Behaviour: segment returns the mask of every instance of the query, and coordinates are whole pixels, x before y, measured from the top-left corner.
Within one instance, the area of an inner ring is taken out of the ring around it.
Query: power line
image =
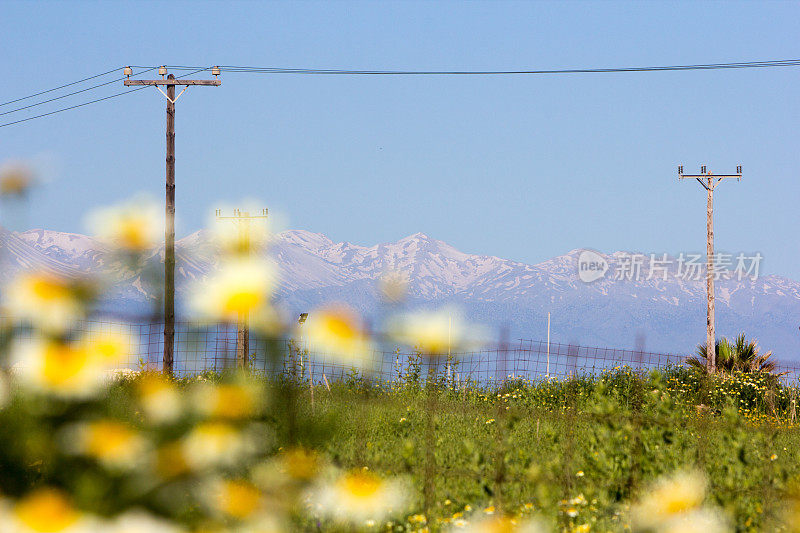
[[[103,101],[118,97],[123,95],[142,90],[148,88],[145,86],[138,88],[124,91],[108,96],[83,103],[56,110],[31,117],[7,123],[0,124],[0,128],[48,116],[70,110],[86,106]],[[207,69],[205,67],[178,77],[181,78],[188,76]]]
[[[125,91],[101,98],[87,102],[56,110],[46,113],[7,123],[0,124],[0,128],[24,122],[44,117],[66,111],[82,107],[127,94],[146,88],[145,87]]]
[[[243,73],[280,74],[352,75],[524,75],[611,73],[678,71],[785,67],[800,66],[800,59],[790,59],[788,60],[754,61],[744,62],[679,65],[630,67],[588,68],[521,70],[477,70],[473,71],[461,70],[371,70],[296,68],[240,66],[229,65],[219,66],[222,72]],[[189,66],[177,65],[169,65],[169,69],[186,70],[198,68]],[[136,68],[146,68],[140,66]]]
[[[36,93],[31,95],[0,103],[0,106],[4,106],[9,104],[28,99],[45,94],[87,81],[110,74],[118,70],[118,68],[114,68],[114,69],[73,82],[69,83],[50,89]]]
[[[235,73],[276,74],[346,75],[541,75],[564,74],[614,73],[735,69],[790,67],[800,66],[800,59],[789,59],[787,60],[752,61],[744,62],[633,67],[588,68],[537,70],[499,70],[469,71],[449,70],[445,71],[423,70],[364,70],[269,67],[239,66],[228,65],[219,67],[221,71]],[[142,89],[142,87],[80,104],[4,124],[0,124],[0,128],[43,117],[110,99]],[[30,98],[112,73],[115,69],[97,75],[21,98],[2,103],[0,106]],[[177,65],[168,65],[169,68],[176,70],[193,70],[180,78],[211,69],[207,67]],[[134,66],[148,71],[159,67],[147,66]],[[106,82],[92,88],[106,85]]]
[[[0,116],[9,114],[34,107],[65,98],[91,90],[124,80],[125,76],[121,78],[116,78],[108,82],[99,84],[63,95],[45,100],[32,104],[0,113]],[[155,69],[153,68],[141,71],[135,74],[140,75]]]

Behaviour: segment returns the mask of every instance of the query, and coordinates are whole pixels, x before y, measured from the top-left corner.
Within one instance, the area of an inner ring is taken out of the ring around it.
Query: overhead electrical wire
[[[69,83],[50,89],[39,92],[34,94],[0,103],[0,106],[4,106],[13,103],[28,99],[55,91],[87,81],[110,74],[119,70],[119,68],[114,68],[114,69],[95,75],[73,82]]]
[[[117,78],[110,81],[99,84],[83,89],[45,100],[14,109],[0,113],[1,116],[24,110],[68,97],[101,87],[122,81],[127,78],[123,77],[121,78]],[[139,72],[133,75],[140,75],[155,69],[151,68]]]
[[[36,119],[44,117],[66,111],[86,106],[106,100],[114,98],[147,88],[147,86],[137,88],[125,91],[101,98],[96,99],[91,101],[63,108],[46,113],[11,122],[0,124],[0,128]]]
[[[743,62],[632,67],[510,70],[375,70],[301,68],[241,66],[229,65],[219,66],[220,72],[239,73],[270,74],[341,75],[468,75],[544,75],[569,74],[614,73],[676,71],[789,67],[800,66],[800,59],[756,61]],[[1,124],[0,128],[40,118],[100,102],[147,88],[143,86],[86,102],[23,119]],[[27,96],[0,103],[3,106],[39,96],[110,74],[119,69],[114,69],[96,75]],[[121,78],[8,111],[0,113],[0,116],[5,115],[99,88],[121,80]],[[209,71],[213,67],[205,67],[178,65],[167,65],[169,69],[193,71],[178,77],[181,78],[204,71]],[[136,74],[137,75],[159,68],[154,66],[131,66],[135,68],[147,69]]]
[[[222,65],[218,66],[222,72],[243,73],[278,74],[354,75],[525,75],[611,73],[701,70],[760,68],[766,68],[800,66],[800,59],[753,61],[745,62],[678,65],[631,67],[590,68],[548,69],[504,70],[370,70],[263,67]],[[199,68],[183,65],[167,65],[172,69],[178,70]],[[146,68],[140,66],[136,68]]]
[[[48,116],[70,110],[86,106],[121,96],[148,88],[148,86],[137,87],[137,88],[124,91],[90,101],[56,110],[38,115],[2,124],[0,124],[0,128]],[[179,78],[183,78],[189,76],[206,69],[202,68],[195,71],[176,77]]]

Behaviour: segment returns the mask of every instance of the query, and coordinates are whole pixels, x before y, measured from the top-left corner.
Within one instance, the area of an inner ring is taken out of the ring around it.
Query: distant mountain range
[[[377,282],[386,271],[402,272],[409,281],[407,307],[415,308],[449,304],[461,307],[468,318],[508,332],[509,338],[545,338],[548,311],[552,318],[552,341],[686,354],[705,339],[705,280],[684,280],[672,265],[663,280],[661,275],[635,280],[616,280],[613,272],[632,256],[625,252],[596,255],[609,266],[605,277],[587,284],[578,278],[578,261],[582,251],[576,250],[535,265],[488,256],[465,253],[419,232],[395,242],[367,247],[333,241],[319,233],[291,229],[277,235],[270,252],[280,267],[281,283],[277,299],[292,313],[309,311],[323,302],[345,301],[375,322],[386,312],[379,297]],[[104,304],[124,312],[146,309],[147,286],[140,271],[129,270],[109,256],[103,244],[88,236],[44,230],[17,233],[0,230],[4,245],[0,253],[0,281],[6,281],[22,269],[43,269],[66,274],[115,271],[120,280]],[[778,276],[763,276],[754,281],[748,278],[717,280],[717,335],[732,336],[744,331],[783,361],[800,360],[800,282]],[[201,279],[215,268],[216,255],[203,230],[177,241],[177,284],[180,297],[190,281]],[[164,249],[154,251],[146,265],[157,273]],[[640,256],[644,275],[650,270],[649,256]]]

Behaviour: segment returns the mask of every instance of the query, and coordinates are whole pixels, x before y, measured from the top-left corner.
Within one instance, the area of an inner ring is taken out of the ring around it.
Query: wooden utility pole
[[[162,79],[150,80],[133,80],[129,78],[133,70],[129,67],[124,68],[124,74],[128,77],[124,82],[124,86],[154,86],[167,98],[166,141],[166,189],[165,222],[164,327],[163,373],[171,375],[173,371],[175,326],[174,322],[175,314],[174,303],[175,287],[174,282],[175,258],[175,102],[186,90],[190,86],[221,86],[221,81],[215,78],[221,73],[218,67],[211,68],[215,80],[192,80],[178,79],[172,74],[167,75],[167,69],[164,65],[158,68]],[[185,87],[176,98],[175,93],[176,84]],[[167,93],[163,92],[159,86],[166,86]]]
[[[174,225],[175,211],[175,86],[170,84],[167,88],[167,95],[166,158],[166,190],[165,213],[165,250],[164,263],[165,267],[164,280],[164,339],[163,372],[172,374],[174,359],[174,285],[175,253],[174,249],[175,231]],[[174,80],[174,75],[170,74],[167,80]]]
[[[702,165],[700,174],[683,174],[683,166],[678,167],[679,179],[692,178],[696,179],[707,191],[707,270],[706,274],[707,294],[707,334],[706,349],[707,369],[709,373],[715,372],[716,368],[715,311],[714,264],[713,200],[713,194],[716,187],[723,179],[730,178],[742,179],[742,167],[737,165],[736,174],[724,175],[716,175],[706,170],[706,166]]]
[[[217,210],[215,213],[217,220],[230,220],[237,224],[239,233],[239,245],[249,254],[251,250],[251,220],[264,219],[268,218],[268,209],[264,208],[259,215],[252,215],[248,212],[243,212],[238,209],[234,209],[232,216],[223,216],[221,210]],[[242,369],[247,367],[249,363],[249,317],[245,312],[238,317],[236,353],[237,357],[237,367]]]

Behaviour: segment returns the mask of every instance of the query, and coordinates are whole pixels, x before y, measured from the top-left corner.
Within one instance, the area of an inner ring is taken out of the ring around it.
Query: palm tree
[[[755,341],[747,341],[744,334],[739,334],[733,343],[724,338],[720,339],[715,345],[716,361],[716,367],[718,371],[731,373],[736,371],[746,373],[755,373],[759,372],[774,373],[776,369],[775,363],[769,360],[773,352],[768,352],[764,354],[759,353],[759,347]],[[691,367],[703,371],[707,370],[706,353],[707,346],[704,342],[697,347],[696,355],[688,358],[685,363]]]

